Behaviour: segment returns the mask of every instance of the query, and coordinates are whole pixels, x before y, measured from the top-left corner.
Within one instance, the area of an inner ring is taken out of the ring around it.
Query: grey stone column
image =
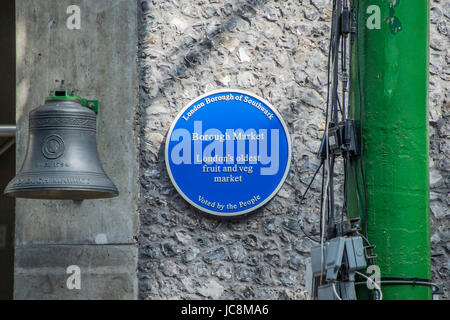
[[[137,95],[137,1],[105,0],[88,1],[50,0],[16,0],[17,98],[17,170],[19,170],[26,152],[28,133],[28,112],[41,105],[50,91],[60,84],[54,80],[64,80],[68,89],[75,90],[77,95],[100,101],[97,138],[99,153],[105,171],[118,187],[121,196],[112,199],[73,201],[16,200],[15,271],[14,298],[19,299],[135,299],[137,295],[137,248],[135,240],[138,231],[138,186],[137,133],[135,113],[138,104]],[[81,289],[69,289],[66,282],[72,274],[68,266],[78,266],[80,271]],[[67,8],[75,3],[80,9],[80,29],[72,28],[76,12]]]

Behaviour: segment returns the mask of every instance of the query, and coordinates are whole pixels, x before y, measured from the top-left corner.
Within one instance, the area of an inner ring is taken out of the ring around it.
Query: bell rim
[[[100,199],[113,198],[119,196],[120,192],[116,189],[98,188],[86,188],[68,187],[64,188],[58,187],[35,188],[37,189],[29,188],[5,189],[4,194],[9,197],[29,199],[56,200],[79,200]],[[58,196],[58,192],[62,193]]]
[[[42,172],[24,172],[20,171],[8,184],[4,190],[4,195],[16,198],[45,199],[70,199],[74,200],[110,198],[117,197],[119,192],[116,186],[104,172],[77,172],[75,177],[89,177],[98,179],[94,185],[75,183],[70,185],[58,183],[53,183],[45,185],[39,183],[27,184],[18,182],[22,179],[37,178],[41,177]],[[74,172],[45,172],[47,177],[56,176],[63,173],[69,176],[74,175]],[[59,196],[54,196],[55,193]],[[77,195],[75,198],[73,194]]]

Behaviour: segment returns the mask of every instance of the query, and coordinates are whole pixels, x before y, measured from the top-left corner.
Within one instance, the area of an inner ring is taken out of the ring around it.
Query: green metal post
[[[358,136],[362,131],[363,145],[363,156],[352,161],[349,182],[349,217],[362,216],[361,226],[369,241],[376,246],[375,252],[378,256],[375,263],[380,267],[382,277],[422,278],[431,279],[429,205],[427,95],[428,87],[429,0],[352,0],[351,4],[355,9],[354,18],[358,23],[358,31],[353,40],[351,69],[350,114],[356,121]],[[382,285],[383,299],[431,299],[431,287],[421,285],[391,285]],[[361,299],[367,298],[366,291],[363,287],[358,294]],[[361,203],[361,213],[358,212],[356,189]],[[367,219],[363,213],[367,205]],[[366,197],[364,191],[364,179],[366,186]]]

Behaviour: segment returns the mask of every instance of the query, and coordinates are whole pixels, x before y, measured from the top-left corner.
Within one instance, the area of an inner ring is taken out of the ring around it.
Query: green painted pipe
[[[352,0],[351,5],[355,7],[354,18],[358,23],[358,36],[354,37],[352,48],[350,100],[350,114],[356,121],[358,136],[362,125],[363,149],[363,171],[365,175],[367,198],[364,194],[360,156],[351,163],[348,203],[349,217],[358,217],[357,189],[361,204],[361,227],[371,243],[377,246],[374,251],[378,256],[375,262],[380,268],[382,277],[431,278],[429,207],[428,145],[427,97],[428,87],[429,5],[428,0]],[[431,288],[422,285],[382,285],[383,299],[431,299]],[[361,299],[368,298],[367,289],[362,288],[358,294]],[[364,216],[364,209],[367,204],[367,222]],[[360,102],[363,106],[360,119]]]

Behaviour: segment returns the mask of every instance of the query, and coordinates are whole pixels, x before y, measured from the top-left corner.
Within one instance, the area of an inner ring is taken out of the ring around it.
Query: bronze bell
[[[67,199],[76,200],[102,198],[108,198],[118,196],[119,192],[114,184],[105,173],[98,156],[96,138],[96,115],[98,102],[94,100],[87,100],[71,95],[64,87],[64,82],[62,82],[61,89],[52,92],[43,105],[29,112],[29,136],[27,152],[21,170],[7,186],[4,193],[12,197],[42,199]]]

